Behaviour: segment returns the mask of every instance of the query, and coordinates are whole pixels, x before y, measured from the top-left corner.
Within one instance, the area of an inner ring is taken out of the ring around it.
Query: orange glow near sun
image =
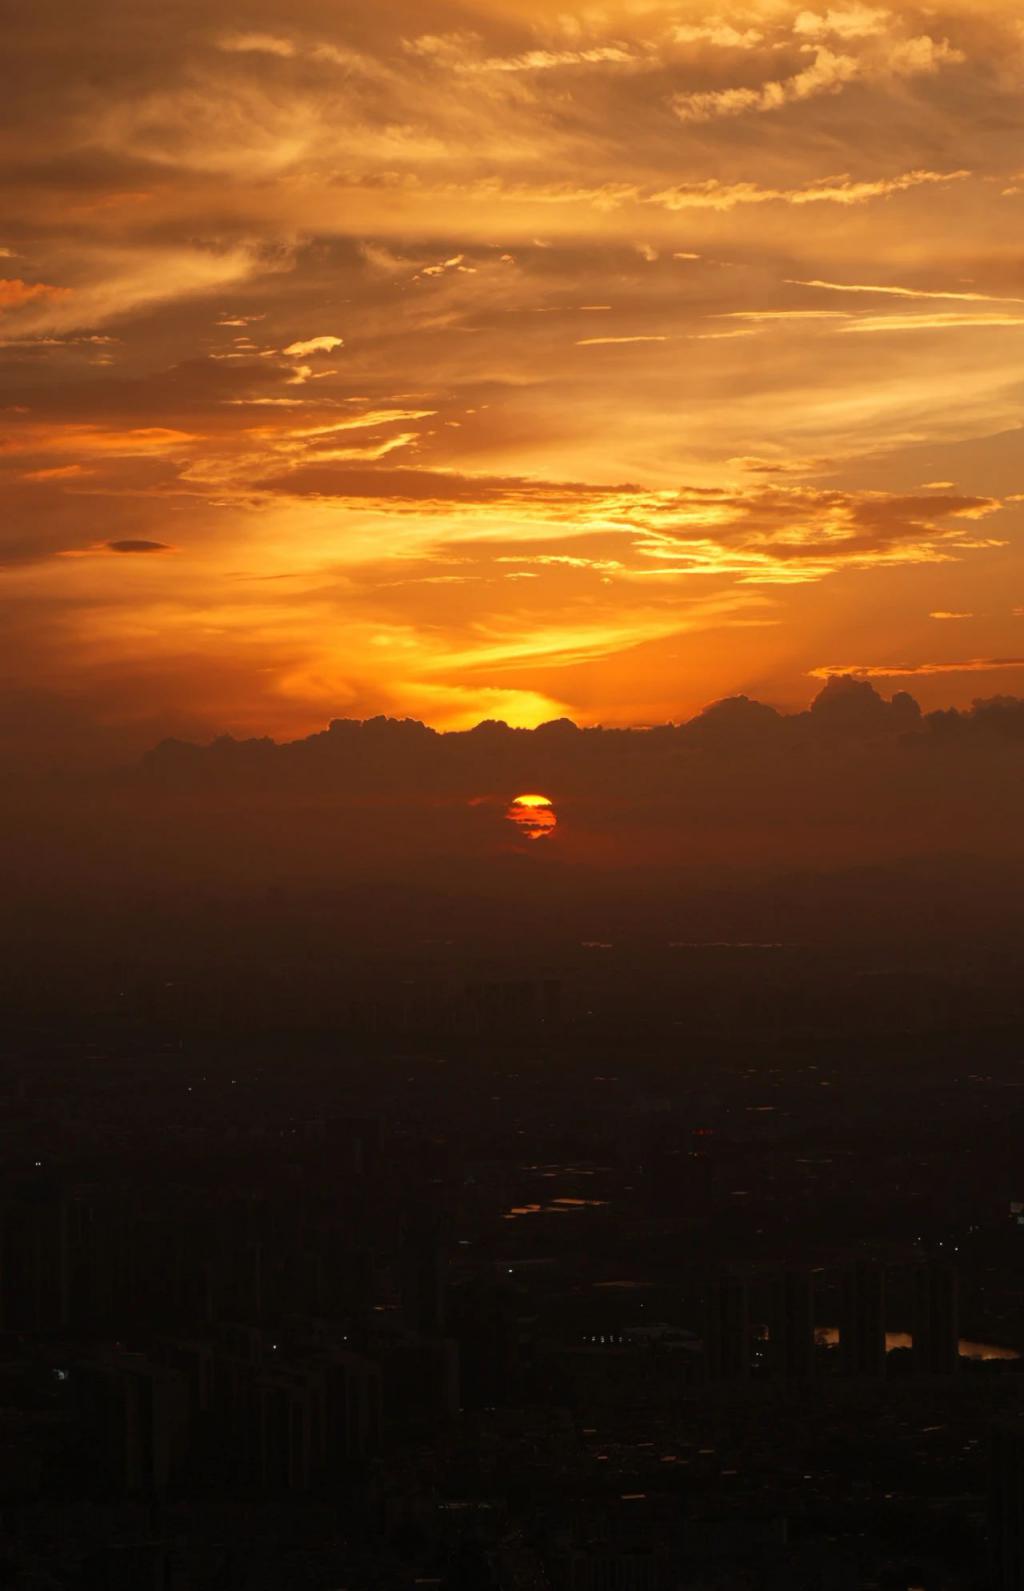
[[[535,841],[550,836],[557,825],[557,818],[550,799],[543,795],[528,792],[515,798],[508,809],[506,816],[528,840]]]

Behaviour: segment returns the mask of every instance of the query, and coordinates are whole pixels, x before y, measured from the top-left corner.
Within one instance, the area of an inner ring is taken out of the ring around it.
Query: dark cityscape
[[[117,902],[65,926],[59,969],[6,965],[1,1299],[3,1584],[157,1591],[264,1588],[596,1591],[1014,1587],[1024,1572],[1024,1308],[1020,941],[963,949],[948,918],[903,951],[838,925],[833,942],[662,941],[602,918],[613,938],[569,943],[557,928],[485,933],[452,926],[442,900],[396,891],[371,943],[344,934],[345,898],[208,902],[204,923]],[[849,878],[819,879],[821,901],[852,898]],[[785,886],[772,881],[773,911],[785,916]]]

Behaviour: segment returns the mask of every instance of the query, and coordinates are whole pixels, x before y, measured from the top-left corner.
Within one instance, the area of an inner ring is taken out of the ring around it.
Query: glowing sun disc
[[[549,836],[557,826],[557,818],[550,799],[542,794],[526,793],[515,798],[507,810],[506,816],[528,840],[538,840]]]

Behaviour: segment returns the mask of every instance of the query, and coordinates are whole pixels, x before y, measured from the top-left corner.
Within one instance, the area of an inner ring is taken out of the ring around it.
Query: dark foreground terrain
[[[288,901],[264,902],[262,928],[213,914],[189,936],[126,934],[117,979],[93,977],[82,923],[77,961],[62,952],[52,1000],[26,938],[2,1050],[2,1267],[0,1271],[0,1586],[152,1591],[564,1590],[1009,1588],[1020,1574],[1024,1319],[1024,1077],[1013,947],[966,947],[942,936],[912,956],[849,942],[824,951],[780,939],[671,943],[629,930],[618,939],[465,941],[407,919],[393,943],[329,953]],[[96,927],[97,964],[116,965]]]

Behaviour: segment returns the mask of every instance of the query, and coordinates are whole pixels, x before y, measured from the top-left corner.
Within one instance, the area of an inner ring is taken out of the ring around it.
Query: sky
[[[1024,690],[1024,374],[1024,28],[1015,5],[966,0],[922,6],[753,4],[710,11],[687,0],[553,5],[539,0],[279,1],[169,0],[158,7],[38,0],[5,30],[8,90],[0,107],[0,730],[28,746],[50,730],[99,748],[143,747],[168,734],[304,736],[335,717],[412,716],[446,730],[494,717],[524,727],[565,715],[582,724],[645,724],[687,718],[711,700],[743,692],[786,710],[804,708],[832,673],[854,672],[933,707]]]

